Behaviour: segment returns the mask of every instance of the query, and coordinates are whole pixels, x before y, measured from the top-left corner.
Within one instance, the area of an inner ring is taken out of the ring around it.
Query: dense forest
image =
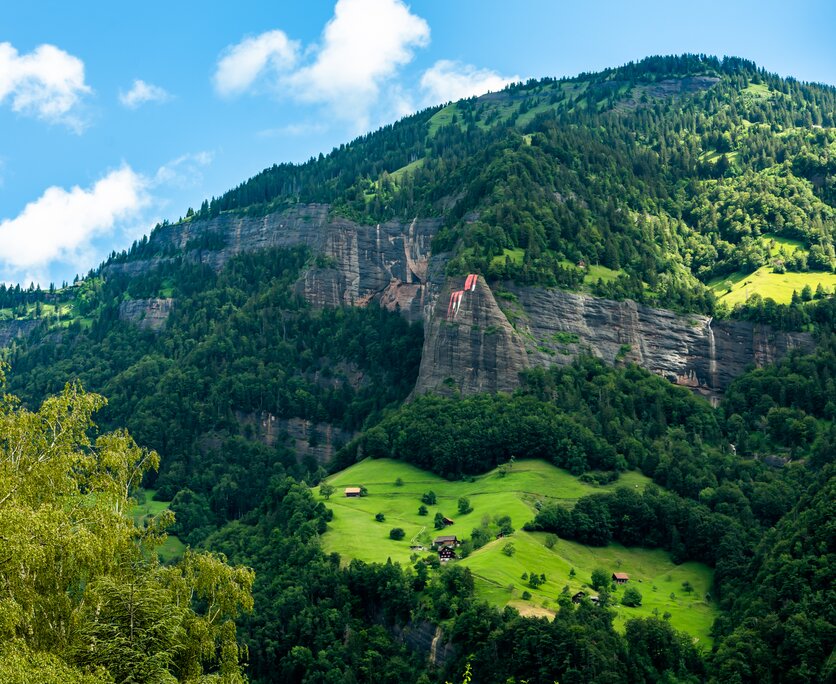
[[[0,576],[10,595],[0,600],[0,679],[41,667],[56,681],[233,681],[431,683],[448,681],[553,683],[702,682],[790,684],[833,680],[836,624],[832,571],[836,566],[832,516],[836,443],[836,300],[827,288],[801,290],[783,305],[759,292],[732,309],[717,301],[716,285],[767,267],[771,273],[832,274],[836,260],[836,89],[779,78],[742,59],[687,56],[653,58],[600,73],[516,84],[502,91],[418,113],[300,165],[278,164],[185,215],[194,237],[180,250],[158,239],[169,223],[68,287],[43,289],[0,286],[0,319],[38,319],[35,331],[1,351],[8,366],[0,400]],[[317,308],[299,295],[300,276],[324,258],[303,247],[242,252],[215,268],[192,254],[223,250],[228,237],[199,229],[220,216],[261,216],[300,203],[328,203],[330,212],[368,225],[391,218],[442,217],[432,251],[446,253],[448,274],[480,273],[488,280],[559,287],[810,332],[817,350],[746,371],[730,385],[718,407],[638,367],[579,357],[571,365],[527,371],[514,394],[410,397],[420,362],[423,326],[377,306]],[[467,478],[517,459],[542,458],[590,483],[616,483],[625,471],[638,470],[654,481],[641,493],[622,487],[581,498],[574,507],[546,506],[516,524],[595,547],[612,542],[665,549],[677,563],[698,560],[714,569],[713,596],[721,608],[710,649],[677,632],[664,617],[629,620],[618,630],[604,590],[598,606],[557,591],[554,619],[525,617],[478,600],[470,571],[425,555],[407,565],[352,562],[324,552],[320,540],[334,514],[310,490],[328,474],[366,457],[402,459],[449,479]],[[322,442],[321,425],[340,430],[331,463],[299,458],[284,426],[304,423],[309,448]],[[175,512],[138,526],[122,513],[149,487]],[[156,328],[124,315],[124,306],[149,298],[177,303]],[[433,665],[403,635],[434,632],[439,625],[451,653]],[[160,565],[153,552],[166,526],[192,549],[178,562]],[[135,639],[125,605],[144,611],[142,639]],[[58,423],[68,432],[55,449],[47,437]],[[62,622],[48,626],[42,615],[60,608]],[[260,426],[273,420],[280,426],[269,440]],[[44,523],[35,537],[26,532],[29,519]]]

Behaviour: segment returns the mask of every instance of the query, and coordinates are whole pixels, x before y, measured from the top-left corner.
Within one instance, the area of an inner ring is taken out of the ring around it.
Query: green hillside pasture
[[[496,256],[491,259],[491,266],[504,266],[506,258],[510,258],[511,262],[515,265],[522,265],[525,255],[525,250],[522,248],[509,249],[505,248],[502,255]]]
[[[422,167],[425,162],[425,158],[420,158],[394,171],[390,175],[391,179],[399,183],[405,175],[413,173]]]
[[[170,502],[154,500],[155,490],[148,488],[145,492],[145,502],[134,506],[131,510],[131,515],[138,526],[143,525],[147,519],[158,515],[169,507]],[[165,542],[156,548],[158,555],[163,564],[175,561],[181,557],[186,548],[185,544],[174,535],[169,534]]]
[[[625,622],[634,617],[649,617],[656,611],[660,618],[668,611],[673,626],[690,634],[702,645],[711,645],[710,628],[718,613],[714,603],[705,599],[710,590],[713,572],[708,566],[693,561],[676,566],[665,551],[639,548],[626,548],[618,544],[595,548],[560,539],[551,550],[545,546],[546,534],[518,531],[511,538],[495,540],[460,562],[474,573],[478,595],[499,608],[510,604],[525,614],[550,614],[557,608],[557,598],[565,585],[572,595],[582,589],[591,594],[589,586],[592,571],[600,567],[609,572],[626,572],[630,577],[629,585],[637,588],[642,595],[642,606],[631,608],[619,604],[625,588],[619,586],[612,595],[616,616],[615,627],[622,630]],[[533,589],[521,578],[522,573],[546,574],[546,583]],[[501,549],[510,541],[514,546],[514,554],[508,557]],[[681,584],[687,580],[694,590],[687,594]],[[529,601],[521,598],[524,591],[531,593]],[[572,568],[576,571],[573,579],[569,576]]]
[[[355,558],[369,562],[412,562],[411,542],[427,546],[437,534],[453,534],[466,539],[485,516],[510,515],[517,532],[509,538],[493,541],[459,563],[473,570],[478,595],[499,608],[510,604],[525,614],[552,615],[561,589],[567,584],[573,594],[589,582],[593,568],[627,572],[644,597],[640,608],[615,607],[619,629],[631,617],[671,612],[671,624],[693,635],[701,644],[710,643],[708,632],[716,613],[714,605],[704,600],[711,584],[712,572],[707,566],[693,562],[676,566],[665,551],[622,547],[616,544],[596,549],[560,539],[552,549],[545,547],[546,533],[524,533],[521,526],[535,515],[535,502],[547,500],[571,507],[579,497],[621,486],[644,488],[650,480],[637,472],[623,473],[617,482],[603,487],[594,487],[543,461],[518,461],[504,478],[495,469],[471,482],[449,481],[403,462],[387,459],[365,460],[327,479],[336,489],[327,504],[335,515],[321,541],[326,552],[338,552],[346,563]],[[418,516],[421,495],[432,489],[438,498],[427,516]],[[532,590],[520,576],[531,571],[547,576],[546,584]],[[437,511],[456,521],[442,532],[434,530],[433,519]],[[347,499],[342,490],[350,486],[366,486],[368,496]],[[459,516],[456,504],[460,496],[467,496],[474,511]],[[389,531],[396,526],[406,531],[402,541],[389,540]],[[508,542],[514,543],[515,553],[509,557],[501,551]],[[695,590],[686,596],[681,584],[687,579]],[[531,599],[522,601],[522,591],[530,591]],[[376,513],[384,513],[384,522],[375,521]],[[619,602],[623,589],[615,590],[615,601]],[[576,575],[570,580],[569,573],[574,567]],[[313,494],[322,500],[316,487]]]
[[[604,266],[598,265],[589,265],[587,274],[584,277],[584,284],[589,286],[596,283],[600,279],[603,283],[608,283],[616,280],[616,279],[625,272],[621,270],[614,270]]]
[[[355,558],[370,562],[384,562],[387,558],[405,563],[410,562],[412,541],[422,537],[426,544],[438,533],[432,525],[437,511],[456,521],[446,532],[466,539],[484,516],[509,515],[516,529],[535,516],[534,501],[547,500],[570,506],[580,497],[621,485],[642,488],[651,480],[636,472],[623,473],[617,483],[602,487],[595,487],[582,482],[567,472],[544,461],[534,460],[517,462],[506,477],[501,477],[496,469],[469,482],[447,480],[406,463],[389,459],[366,459],[329,478],[327,482],[336,488],[328,503],[335,516],[322,540],[326,551],[339,553],[346,562]],[[431,489],[437,496],[437,504],[428,508],[428,516],[417,515],[422,495]],[[342,493],[345,487],[362,485],[368,489],[368,497],[348,498]],[[473,511],[464,515],[458,515],[457,502],[462,495],[468,498]],[[400,526],[406,533],[401,542],[389,539],[389,530]],[[385,522],[374,520],[376,513],[384,513]],[[398,477],[404,483],[400,486],[394,485]],[[314,494],[322,500],[316,487]]]
[[[436,112],[428,121],[428,138],[434,137],[437,132],[441,127],[452,124],[453,115],[458,113],[457,104],[450,104]],[[464,128],[459,115],[459,127]]]
[[[836,274],[821,272],[796,272],[774,273],[772,266],[764,266],[752,273],[744,274],[739,272],[712,282],[709,287],[718,295],[718,300],[732,306],[738,303],[743,303],[754,294],[758,294],[765,299],[771,297],[777,304],[787,304],[791,302],[793,290],[799,292],[808,284],[814,292],[819,283],[831,293],[836,287]],[[731,284],[731,291],[728,291],[727,283]]]
[[[769,247],[770,256],[778,256],[782,247],[791,256],[797,251],[802,251],[805,255],[809,252],[802,241],[770,233],[766,233],[761,236],[761,241],[765,246]]]

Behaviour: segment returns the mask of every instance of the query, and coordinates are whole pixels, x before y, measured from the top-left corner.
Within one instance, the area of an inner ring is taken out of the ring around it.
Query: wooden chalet
[[[445,526],[450,526],[454,524],[454,520],[447,517],[443,517],[442,520]]]
[[[454,547],[459,545],[460,543],[455,535],[443,535],[435,538],[433,545],[438,548],[449,547]]]
[[[629,580],[629,575],[626,573],[617,572],[612,574],[612,580],[617,584],[626,584]]]
[[[346,487],[344,491],[345,497],[359,497],[361,494],[361,487]]]
[[[451,546],[443,546],[439,548],[439,559],[443,562],[456,559],[457,557],[455,547]]]
[[[580,591],[572,596],[572,602],[576,604],[580,604],[584,598],[588,597],[590,601],[594,604],[598,604],[600,598],[596,595],[587,595],[587,593],[583,591]]]

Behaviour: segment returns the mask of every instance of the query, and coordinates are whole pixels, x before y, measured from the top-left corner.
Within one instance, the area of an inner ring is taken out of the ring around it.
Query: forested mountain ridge
[[[444,216],[435,251],[454,250],[453,274],[473,270],[526,283],[557,284],[577,288],[579,279],[597,274],[576,268],[579,263],[604,266],[623,278],[615,286],[599,288],[601,294],[618,293],[672,307],[711,312],[712,304],[700,284],[779,262],[784,269],[800,272],[833,270],[834,170],[836,92],[832,87],[802,84],[770,75],[745,60],[689,57],[652,58],[633,65],[572,79],[532,81],[495,93],[422,112],[301,165],[274,166],[198,210],[192,220],[231,214],[260,216],[299,203],[328,203],[332,212],[370,224],[393,219],[408,221],[417,216]],[[148,244],[138,244],[126,259],[156,252],[163,244],[152,236]]]
[[[833,265],[836,90],[771,76],[742,59],[658,58],[574,79],[531,81],[496,93],[426,110],[302,165],[276,165],[113,257],[72,287],[52,292],[0,288],[0,314],[16,326],[7,348],[10,389],[33,407],[74,379],[109,398],[99,417],[104,428],[127,427],[140,445],[158,450],[163,462],[143,483],[171,502],[180,539],[255,568],[255,611],[242,627],[250,651],[249,674],[258,681],[439,681],[460,675],[470,654],[480,682],[822,681],[832,674],[832,593],[820,568],[833,568],[832,540],[804,536],[825,518],[836,442]],[[350,564],[322,553],[318,540],[333,513],[309,491],[326,472],[366,456],[403,457],[447,477],[464,477],[512,458],[541,457],[592,481],[616,480],[625,469],[639,469],[657,484],[642,496],[628,492],[583,498],[571,512],[545,509],[524,524],[587,544],[646,543],[713,565],[721,617],[714,629],[715,650],[703,653],[662,619],[632,621],[620,636],[607,610],[561,598],[554,622],[533,620],[474,601],[472,578],[461,567],[438,571],[426,557],[409,566]],[[450,355],[450,368],[471,371],[487,358],[509,383],[464,386],[456,372],[440,371],[431,393],[404,403],[436,358],[428,350]],[[405,648],[404,630],[440,624],[453,654],[444,673]],[[799,292],[767,298],[768,289],[733,311],[725,302],[756,276],[769,284],[788,276]],[[447,320],[448,298],[471,272],[479,275],[456,320]],[[638,366],[700,390],[726,390],[718,408]],[[677,331],[668,345],[652,346],[665,332],[659,321]],[[791,643],[804,643],[803,658],[793,663]],[[778,644],[783,649],[775,664],[763,656]],[[751,577],[768,577],[761,597]]]

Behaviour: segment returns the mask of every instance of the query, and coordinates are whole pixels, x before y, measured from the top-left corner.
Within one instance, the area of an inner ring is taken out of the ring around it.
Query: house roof
[[[617,572],[619,573],[613,573],[613,577],[618,580],[629,580],[629,575],[626,573]]]
[[[456,542],[458,538],[454,535],[445,535],[443,536],[439,536],[434,539],[435,543]]]
[[[347,487],[346,486],[345,491],[346,494],[353,493],[359,494],[361,492],[361,488],[359,487]]]

